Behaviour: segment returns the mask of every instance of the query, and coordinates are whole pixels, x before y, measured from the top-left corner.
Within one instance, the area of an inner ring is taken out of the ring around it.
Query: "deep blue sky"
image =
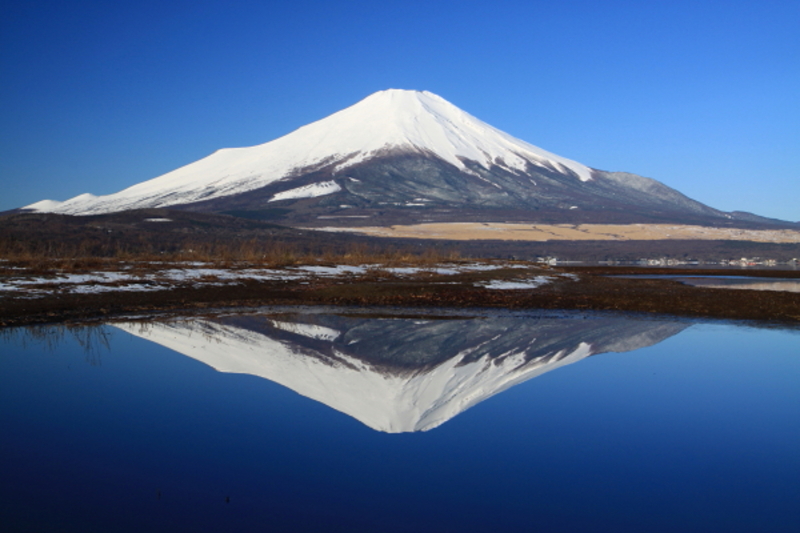
[[[48,198],[63,200],[81,193],[108,194],[182,166],[221,148],[261,144],[358,101],[374,91],[390,88],[430,90],[496,127],[550,151],[599,169],[628,171],[655,178],[706,204],[725,210],[744,210],[788,220],[800,220],[800,2],[796,0],[660,1],[409,1],[386,3],[370,1],[292,2],[180,1],[0,1],[0,211]]]

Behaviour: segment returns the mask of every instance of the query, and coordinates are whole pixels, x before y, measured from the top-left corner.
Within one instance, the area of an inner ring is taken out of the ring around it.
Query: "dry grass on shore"
[[[5,268],[24,269],[31,273],[56,270],[62,272],[96,270],[114,270],[118,265],[135,263],[152,264],[202,263],[209,266],[232,267],[245,265],[267,268],[277,268],[302,265],[349,265],[378,264],[388,266],[428,266],[441,263],[465,260],[458,251],[427,247],[414,251],[386,248],[374,248],[356,243],[343,250],[308,250],[282,242],[272,242],[252,239],[244,242],[203,242],[187,243],[179,249],[168,251],[154,249],[149,246],[129,246],[100,250],[88,245],[56,245],[38,246],[34,243],[27,243],[23,246],[5,246],[0,241],[0,272]]]

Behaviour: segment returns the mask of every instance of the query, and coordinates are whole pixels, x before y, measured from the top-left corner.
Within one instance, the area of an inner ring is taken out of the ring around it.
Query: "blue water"
[[[686,322],[678,332],[651,346],[620,353],[599,353],[511,387],[425,432],[390,434],[374,430],[354,418],[261,377],[219,372],[199,361],[107,325],[74,335],[51,329],[47,342],[22,331],[7,331],[0,343],[0,519],[3,531],[511,531],[755,531],[800,531],[800,334],[796,331]],[[563,317],[578,324],[586,317]]]
[[[679,274],[667,274],[663,275],[616,275],[610,277],[615,277],[631,279],[664,279],[677,281],[687,285],[702,287],[709,287],[707,286],[758,290],[766,290],[788,292],[800,292],[800,279],[794,278],[778,278],[726,275],[708,276]],[[768,284],[770,288],[765,288]]]

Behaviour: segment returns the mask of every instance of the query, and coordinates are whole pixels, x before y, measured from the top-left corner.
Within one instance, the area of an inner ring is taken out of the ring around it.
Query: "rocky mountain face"
[[[443,316],[377,317],[289,313],[281,315],[256,315],[159,322],[114,324],[124,330],[177,351],[224,372],[245,373],[271,380],[355,418],[377,431],[394,432],[429,431],[474,405],[513,386],[557,368],[603,352],[624,352],[656,344],[684,330],[688,324],[623,318],[566,318],[502,315],[477,316],[472,318]]]
[[[258,190],[185,205],[186,209],[224,213],[270,220],[282,219],[310,226],[343,226],[401,224],[428,222],[467,222],[614,223],[661,222],[727,225],[744,222],[764,223],[769,221],[761,217],[724,213],[693,200],[654,180],[631,174],[592,170],[592,180],[581,181],[569,174],[532,166],[522,173],[492,165],[486,168],[466,159],[465,166],[470,172],[459,169],[432,154],[413,154],[397,151],[349,167],[344,176],[332,166],[296,178],[291,184],[301,188],[323,183],[335,184],[336,192],[315,197],[279,199],[286,191],[286,183],[279,182]]]
[[[352,106],[273,141],[254,147],[223,150],[162,176],[107,196],[81,195],[65,202],[43,201],[24,208],[35,211],[87,215],[134,209],[167,207],[228,214],[305,225],[383,225],[396,223],[474,221],[496,222],[513,221],[579,223],[665,222],[716,225],[781,223],[746,213],[724,213],[691,199],[657,181],[632,174],[601,171],[551,153],[499,131],[430,92],[386,90],[374,94]]]

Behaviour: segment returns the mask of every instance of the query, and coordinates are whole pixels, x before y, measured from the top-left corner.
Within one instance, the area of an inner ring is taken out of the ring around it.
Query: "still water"
[[[746,276],[701,276],[669,274],[665,275],[616,275],[611,277],[634,279],[669,279],[693,286],[708,288],[718,288],[748,290],[788,292],[800,293],[800,280],[793,278],[762,278]]]
[[[800,531],[800,333],[796,330],[612,315],[453,311],[432,313],[350,310],[270,309],[259,313],[119,322],[90,327],[45,327],[1,331],[0,345],[0,522],[4,531],[415,531],[617,531]]]

